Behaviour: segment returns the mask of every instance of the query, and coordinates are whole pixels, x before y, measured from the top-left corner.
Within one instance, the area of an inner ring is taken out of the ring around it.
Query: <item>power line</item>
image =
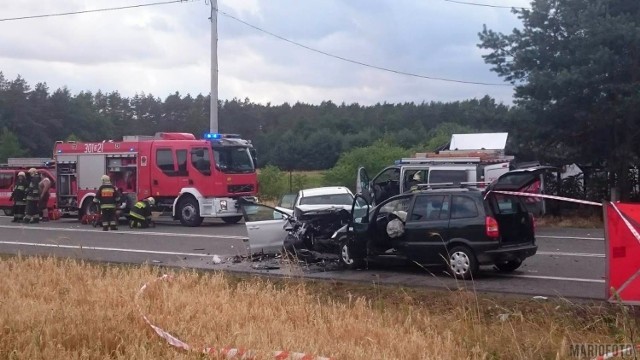
[[[522,7],[516,7],[508,6],[496,5],[481,3],[472,2],[455,0],[444,0],[444,1],[457,4],[468,5],[486,7],[494,8],[507,9],[514,9],[512,8],[519,9],[525,9],[530,10],[530,8]]]
[[[152,6],[160,5],[164,5],[176,3],[199,1],[200,0],[171,0],[173,1],[168,1],[149,3],[133,5],[117,7],[85,10],[69,12],[59,13],[46,14],[23,16],[22,17],[4,18],[0,19],[0,22],[22,20],[39,18],[54,17],[73,15],[89,13],[111,11],[145,7]]]
[[[468,84],[488,86],[512,86],[511,84],[497,83],[490,83],[470,81],[446,78],[422,75],[401,71],[379,66],[368,64],[360,61],[354,60],[313,48],[286,38],[251,24],[225,12],[216,8],[217,12],[223,15],[254,29],[284,41],[305,49],[327,56],[351,63],[375,69],[402,75],[432,80]]]
[[[478,82],[438,77],[429,76],[406,72],[369,64],[355,60],[336,55],[307,46],[276,34],[244,21],[219,9],[214,10],[223,15],[261,32],[310,51],[351,63],[379,70],[402,75],[432,80],[466,84],[489,86],[511,86],[511,84]],[[200,1],[198,0],[172,0],[170,1],[165,1],[141,4],[117,7],[85,10],[70,12],[45,14],[8,18],[0,18],[0,22],[13,21],[40,18],[65,16],[89,13],[112,11],[153,6],[187,2]],[[470,5],[484,5],[478,4],[452,0],[444,0],[450,2]],[[485,4],[484,6],[491,6]]]

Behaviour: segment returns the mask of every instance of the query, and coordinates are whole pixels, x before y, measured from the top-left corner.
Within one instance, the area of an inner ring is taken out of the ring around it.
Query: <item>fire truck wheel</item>
[[[223,217],[222,219],[225,223],[230,224],[235,224],[239,222],[242,218],[242,216],[235,216],[233,217]]]
[[[185,226],[196,227],[200,225],[203,221],[203,219],[199,213],[199,206],[196,199],[189,197],[181,200],[179,208],[179,217],[181,224]]]

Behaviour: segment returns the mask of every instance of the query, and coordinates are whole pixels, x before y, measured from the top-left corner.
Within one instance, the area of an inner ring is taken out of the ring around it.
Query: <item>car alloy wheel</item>
[[[449,269],[451,273],[455,278],[466,279],[471,279],[476,273],[478,269],[477,261],[472,251],[465,246],[457,246],[449,251]]]
[[[346,265],[353,265],[354,261],[355,260],[350,257],[348,246],[347,244],[343,244],[341,248],[341,252],[342,260]]]

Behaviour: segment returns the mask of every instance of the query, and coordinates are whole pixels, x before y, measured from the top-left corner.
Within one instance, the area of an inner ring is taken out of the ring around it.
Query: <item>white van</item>
[[[394,165],[387,167],[370,180],[365,168],[359,168],[357,177],[356,192],[361,194],[374,205],[379,203],[391,197],[408,191],[416,187],[428,187],[428,185],[467,185],[482,188],[510,170],[508,162],[504,162],[488,164],[482,164],[474,159],[457,159],[453,161],[436,161],[417,159],[401,159]]]

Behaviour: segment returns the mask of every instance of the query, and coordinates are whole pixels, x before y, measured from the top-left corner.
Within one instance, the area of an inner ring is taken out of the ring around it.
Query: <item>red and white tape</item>
[[[602,206],[602,204],[600,203],[584,200],[575,199],[571,198],[563,197],[552,195],[521,192],[502,191],[494,190],[489,192],[485,195],[485,199],[491,193],[495,193],[499,194],[519,196],[526,197],[530,197],[543,198],[563,201],[589,205],[598,206]]]
[[[606,360],[611,359],[620,355],[626,356],[631,355],[639,355],[636,353],[640,352],[640,344],[639,344],[634,347],[633,345],[629,345],[628,347],[602,355],[598,356],[592,360]]]
[[[166,274],[145,284],[140,288],[135,297],[135,303],[138,310],[144,321],[155,331],[157,335],[164,339],[167,343],[175,347],[188,351],[197,351],[202,353],[220,356],[226,359],[253,360],[257,358],[257,352],[252,350],[247,350],[240,348],[223,347],[219,348],[213,347],[206,347],[199,350],[194,348],[185,342],[177,338],[168,332],[152,323],[142,310],[139,304],[139,299],[147,288],[158,281],[167,280],[171,279],[170,275]],[[327,357],[315,356],[310,354],[285,351],[280,350],[273,352],[273,359],[278,360],[335,360]]]
[[[639,242],[640,242],[640,234],[621,212],[614,203],[611,203],[611,204],[613,208],[617,213],[623,221],[630,231]]]

